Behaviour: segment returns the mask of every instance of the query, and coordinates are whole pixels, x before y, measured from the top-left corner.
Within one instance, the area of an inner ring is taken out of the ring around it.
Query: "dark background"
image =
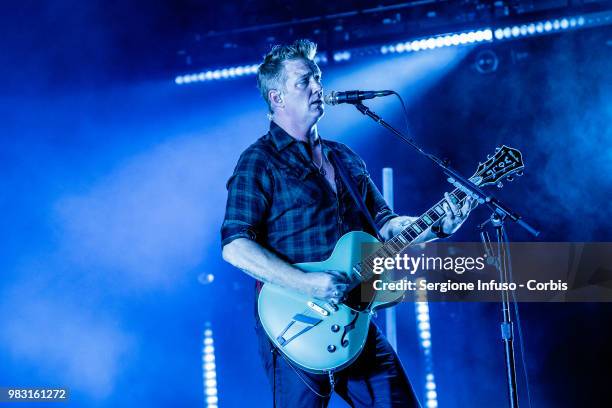
[[[202,383],[202,333],[206,326],[214,331],[220,406],[268,406],[271,400],[252,335],[253,281],[221,260],[219,234],[225,199],[224,185],[241,150],[267,131],[266,109],[257,92],[254,76],[177,86],[175,75],[258,61],[269,45],[305,36],[319,42],[322,53],[459,30],[607,10],[609,2],[431,1],[397,10],[366,11],[401,2],[312,2],[298,6],[277,2],[190,2],[57,2],[5,5],[0,72],[5,82],[0,94],[2,147],[0,151],[2,229],[0,297],[0,386],[68,386],[75,406],[205,406]],[[520,148],[526,163],[525,175],[501,189],[498,195],[542,230],[541,241],[610,241],[612,141],[612,32],[607,25],[528,38],[394,56],[377,55],[321,65],[326,89],[395,89],[407,99],[410,134],[421,144],[467,174],[499,144]],[[520,304],[533,407],[596,407],[610,405],[610,304]],[[505,407],[506,389],[497,304],[430,304],[433,361],[440,407]],[[363,157],[375,182],[380,186],[383,166],[395,169],[395,210],[412,216],[426,210],[450,187],[433,166],[348,106],[328,107],[320,126],[323,136],[346,143]],[[424,396],[424,360],[418,345],[413,303],[398,306],[398,352],[420,398]],[[371,101],[371,107],[401,127],[400,104],[392,99]],[[488,216],[478,208],[453,240],[478,241],[476,225]],[[481,74],[475,66],[483,49],[493,50],[499,62],[496,72]],[[518,242],[535,240],[519,228],[509,224],[509,237]],[[525,391],[519,362],[521,396]],[[212,283],[204,284],[207,274],[215,275]],[[313,23],[299,20],[319,16]],[[340,17],[333,14],[361,11]]]

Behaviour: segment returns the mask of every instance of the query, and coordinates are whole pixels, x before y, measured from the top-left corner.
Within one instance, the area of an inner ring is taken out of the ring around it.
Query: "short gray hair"
[[[317,46],[314,42],[306,39],[300,39],[289,45],[276,45],[272,47],[271,51],[266,54],[262,63],[259,65],[257,73],[257,84],[262,96],[267,103],[270,114],[273,113],[268,94],[270,90],[277,89],[279,90],[284,88],[287,79],[284,67],[284,62],[289,60],[298,59],[303,59],[314,64]]]

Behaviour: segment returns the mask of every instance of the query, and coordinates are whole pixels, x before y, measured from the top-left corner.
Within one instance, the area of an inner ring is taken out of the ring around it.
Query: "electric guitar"
[[[375,257],[393,257],[403,251],[422,233],[445,215],[442,205],[446,199],[442,199],[395,237],[383,243],[365,232],[353,231],[342,236],[328,259],[320,262],[299,263],[294,266],[306,272],[333,270],[342,271],[351,276],[356,283],[351,287],[342,303],[337,305],[271,284],[264,284],[258,298],[258,312],[263,328],[278,350],[296,365],[309,372],[321,373],[339,370],[351,364],[359,355],[365,344],[372,315],[375,310],[393,305],[402,298],[404,291],[391,292],[377,292],[368,283],[375,277],[384,281],[388,274],[375,275],[373,271]],[[480,163],[477,170],[469,180],[480,187],[495,184],[501,185],[501,180],[515,174],[520,176],[524,167],[520,151],[502,145],[485,163]],[[468,195],[458,187],[450,195],[451,200],[460,207]],[[364,302],[364,288],[366,293]]]

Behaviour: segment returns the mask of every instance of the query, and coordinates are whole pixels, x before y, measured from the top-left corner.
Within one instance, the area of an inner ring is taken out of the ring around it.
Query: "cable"
[[[520,319],[518,304],[515,293],[515,291],[511,291],[514,308],[516,317],[519,339],[519,345],[521,353],[521,358],[525,380],[528,403],[529,408],[532,408],[528,373],[527,366],[525,358],[525,351],[523,337],[522,327]],[[504,251],[507,255],[508,260],[507,264],[507,268],[511,282],[515,281],[514,280],[512,272],[512,264],[510,252],[509,250]],[[503,236],[506,243],[510,241],[504,227],[502,229]]]
[[[332,395],[334,390],[332,386],[330,392],[326,395],[324,395],[316,391],[306,380],[298,371],[288,359],[281,353],[279,353],[281,356],[285,361],[293,370],[303,383],[314,393],[318,396],[324,398],[328,398]],[[332,378],[331,375],[330,378]]]
[[[404,115],[403,116],[405,124],[406,129],[407,133],[409,131],[409,127],[408,116],[407,110],[404,102],[403,99],[400,94],[394,91],[392,91],[394,95],[398,98],[402,106],[403,111]]]

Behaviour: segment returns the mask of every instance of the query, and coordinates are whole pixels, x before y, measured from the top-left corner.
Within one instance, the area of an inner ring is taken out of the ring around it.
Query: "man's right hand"
[[[306,286],[304,290],[308,295],[325,301],[337,304],[341,302],[349,289],[350,279],[344,272],[336,271],[326,271],[324,272],[311,272],[305,273]]]

